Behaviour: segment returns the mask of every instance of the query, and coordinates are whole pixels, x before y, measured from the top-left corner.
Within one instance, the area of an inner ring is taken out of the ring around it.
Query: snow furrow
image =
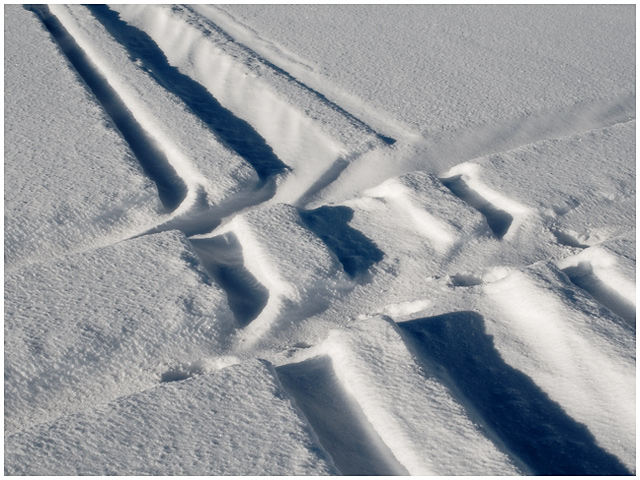
[[[624,321],[596,304],[570,283],[565,275],[549,264],[539,263],[523,271],[514,272],[501,280],[483,286],[483,290],[491,303],[497,307],[487,325],[489,333],[494,335],[498,350],[508,364],[515,366],[527,375],[576,420],[587,426],[600,446],[618,457],[629,470],[635,469],[635,427],[627,420],[635,416],[635,339],[633,331]]]
[[[128,8],[121,6],[115,7],[126,21],[146,22],[150,27],[152,23],[158,28],[164,28],[166,32],[172,32],[175,38],[187,31],[186,37],[181,37],[178,45],[168,49],[168,58],[174,50],[179,54],[182,60],[194,54],[193,49],[197,48],[197,37],[203,33],[207,35],[209,42],[214,43],[223,52],[236,59],[238,63],[246,65],[252,71],[257,73],[282,95],[304,105],[303,111],[333,138],[337,139],[346,146],[357,149],[358,144],[369,142],[385,144],[394,144],[394,140],[377,133],[370,127],[318,92],[303,84],[288,73],[262,57],[252,50],[237,42],[209,18],[202,15],[202,9],[187,6],[175,7],[170,11],[169,9],[149,6]],[[156,17],[151,21],[146,21],[141,15]]]
[[[516,244],[524,235],[516,235],[517,230],[534,231],[541,237],[550,237],[550,231],[555,237],[555,243],[577,247],[594,245],[627,232],[629,221],[635,216],[635,174],[632,160],[635,156],[635,120],[605,128],[587,131],[571,137],[543,141],[498,154],[484,157],[460,164],[441,175],[451,188],[460,190],[462,196],[467,195],[470,203],[483,211],[496,234]]]
[[[231,220],[208,235],[197,235],[191,239],[203,255],[216,256],[217,244],[233,239],[242,250],[242,266],[236,259],[231,261],[237,274],[240,270],[245,278],[252,278],[269,293],[259,295],[254,311],[260,314],[254,318],[246,317],[244,323],[251,321],[242,332],[243,349],[249,348],[269,334],[284,328],[290,323],[295,323],[312,314],[322,311],[339,292],[352,286],[340,264],[323,242],[305,227],[296,209],[290,205],[276,204],[257,208],[238,214]],[[241,282],[248,288],[247,280]]]
[[[467,415],[464,409],[441,382],[418,366],[392,321],[379,317],[361,321],[344,330],[331,332],[323,348],[332,360],[333,369],[342,386],[359,406],[377,433],[400,463],[406,468],[410,475],[471,475],[475,474],[514,475],[519,472],[510,459],[493,444]]]
[[[170,64],[200,84],[233,115],[249,123],[268,144],[279,159],[293,171],[280,183],[274,201],[298,205],[305,198],[315,193],[342,170],[347,162],[364,152],[387,145],[380,136],[319,94],[303,86],[289,75],[263,59],[254,52],[236,43],[214,24],[187,7],[146,6],[113,6],[124,21],[146,33],[158,46]]]
[[[407,475],[407,471],[395,458],[389,449],[382,441],[357,405],[347,395],[337,378],[331,363],[331,358],[325,355],[321,355],[303,361],[285,364],[275,368],[278,378],[285,389],[289,393],[312,427],[322,445],[331,456],[335,465],[343,475]]]
[[[529,208],[491,189],[482,183],[479,171],[481,167],[472,163],[463,163],[453,168],[443,175],[442,182],[455,195],[483,214],[490,228],[497,237],[508,239],[512,237],[519,226],[523,224],[526,218],[531,212]]]
[[[140,233],[166,218],[165,209],[159,199],[157,187],[144,173],[134,154],[85,82],[71,64],[37,13],[29,7],[17,5],[5,8],[6,17],[14,19],[6,22],[5,67],[5,131],[4,250],[5,272],[32,263],[50,261],[70,253],[102,247]]]
[[[202,208],[201,203],[213,205],[257,186],[257,177],[249,165],[219,144],[202,122],[192,115],[181,101],[154,81],[145,70],[145,66],[139,62],[132,62],[128,53],[104,28],[85,7],[53,5],[50,9],[83,51],[88,61],[93,65],[97,75],[107,83],[144,131],[162,151],[168,163],[184,185],[185,194],[179,208],[173,212],[176,217],[194,208]],[[139,132],[127,132],[133,136]]]
[[[399,324],[401,332],[405,334],[412,349],[425,365],[431,367],[451,390],[467,411],[472,413],[485,428],[489,437],[499,444],[522,464],[525,472],[536,475],[582,475],[628,473],[620,461],[601,447],[586,427],[569,416],[562,406],[553,400],[527,375],[505,362],[487,328],[487,320],[474,311],[457,311],[435,316],[407,321]]]
[[[244,265],[242,247],[236,235],[230,232],[209,238],[192,238],[190,242],[205,268],[216,282],[225,290],[230,308],[234,314],[239,327],[245,327],[259,315],[265,307],[269,298],[269,292]]]
[[[261,179],[265,180],[284,171],[288,168],[250,125],[227,110],[200,84],[183,74],[169,64],[163,52],[153,40],[144,32],[119,19],[117,13],[103,5],[93,5],[88,7],[109,33],[125,47],[131,57],[142,63],[147,71],[165,88],[180,99],[198,118],[214,132],[221,141],[252,165]]]
[[[353,278],[362,278],[368,276],[370,267],[384,258],[384,252],[373,242],[360,231],[350,226],[350,222],[354,215],[354,210],[348,206],[338,205],[336,206],[325,206],[311,210],[301,210],[300,214],[305,226],[321,239],[326,245],[337,257],[346,273]]]
[[[634,280],[635,268],[635,262],[618,255],[607,248],[607,243],[587,248],[578,254],[559,261],[558,265],[575,285],[586,291],[604,306],[627,321],[628,324],[635,328],[636,322],[636,284]],[[629,240],[624,239],[630,244]]]
[[[96,97],[122,134],[139,161],[144,171],[156,184],[161,201],[167,210],[173,211],[180,205],[187,195],[187,186],[177,175],[167,158],[165,153],[157,143],[154,138],[145,131],[109,83],[94,66],[73,38],[55,16],[51,14],[49,9],[45,4],[31,7],[38,15],[69,61]]]

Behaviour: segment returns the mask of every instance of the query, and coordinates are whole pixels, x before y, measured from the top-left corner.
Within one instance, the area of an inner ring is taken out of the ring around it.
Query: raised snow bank
[[[181,206],[180,212],[190,209],[199,200],[198,196],[204,193],[206,202],[213,205],[246,188],[255,187],[258,180],[254,171],[239,157],[221,145],[201,121],[184,104],[180,99],[157,83],[147,70],[159,67],[138,58],[138,62],[132,62],[128,51],[112,37],[102,24],[94,17],[86,7],[52,5],[51,10],[113,90],[125,108],[159,147],[166,158],[167,166],[186,184],[185,204]],[[172,175],[169,170],[164,175]]]
[[[635,270],[635,253],[631,259],[624,254],[634,248],[631,240],[623,237],[606,243],[588,248],[578,254],[564,259],[558,262],[558,266],[568,275],[572,282],[590,294],[603,305],[626,320],[631,326],[635,327],[636,321],[636,293]],[[620,244],[623,248],[617,248]]]
[[[143,174],[133,154],[101,107],[69,64],[35,14],[15,5],[5,7],[6,26],[5,31],[5,132],[4,195],[5,207],[4,258],[7,271],[30,262],[48,260],[68,253],[106,245],[140,233],[162,220],[162,208],[153,184]]]
[[[243,337],[248,347],[275,328],[285,326],[288,322],[300,320],[327,307],[329,300],[337,296],[340,291],[352,286],[340,263],[323,242],[305,227],[296,209],[290,205],[276,204],[265,206],[239,214],[211,234],[198,236],[193,240],[204,253],[216,256],[217,244],[227,241],[220,237],[233,238],[241,250],[242,265],[232,258],[228,260],[238,268],[246,270],[267,292],[267,300],[260,313],[244,330]],[[224,263],[224,259],[218,254],[217,264]]]
[[[379,436],[410,475],[472,475],[476,474],[515,475],[519,472],[510,459],[489,440],[442,383],[419,366],[408,349],[393,322],[380,317],[374,317],[354,324],[345,330],[332,331],[326,342],[326,352],[331,357],[334,370],[342,386],[355,401]]]

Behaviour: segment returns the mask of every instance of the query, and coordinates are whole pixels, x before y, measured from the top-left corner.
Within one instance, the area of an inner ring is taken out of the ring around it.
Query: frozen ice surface
[[[258,360],[246,364],[228,367],[217,372],[158,386],[79,413],[28,429],[5,439],[5,473],[15,475],[209,475],[324,475],[337,473],[330,460],[318,445],[312,433],[280,385],[271,366]]]
[[[456,474],[614,475],[635,473],[636,192],[635,181],[635,7],[628,5],[233,5],[5,6],[5,474],[359,475]]]

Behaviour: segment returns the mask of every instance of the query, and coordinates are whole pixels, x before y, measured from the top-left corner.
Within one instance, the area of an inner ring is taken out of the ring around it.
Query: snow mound
[[[441,181],[432,174],[418,171],[395,178],[389,179],[379,186],[364,192],[367,196],[384,199],[389,202],[402,218],[409,224],[413,224],[416,231],[431,241],[435,249],[441,254],[445,254],[452,248],[473,236],[478,235],[482,228],[482,221],[480,216],[448,191]]]
[[[320,446],[306,423],[282,389],[270,365],[258,360],[187,380],[159,386],[80,413],[63,417],[53,422],[36,426],[5,439],[5,474],[14,475],[189,475],[325,475],[338,473]]]
[[[452,190],[464,199],[466,193],[469,203],[485,215],[494,232],[500,231],[506,240],[512,237],[519,226],[541,234],[543,229],[554,233],[557,242],[576,247],[596,244],[627,232],[635,217],[635,174],[631,160],[635,155],[635,120],[605,128],[597,129],[564,138],[542,141],[506,152],[460,164],[444,174]]]
[[[145,236],[88,252],[68,256],[47,264],[35,264],[14,270],[5,276],[5,431],[9,433],[146,388],[158,383],[164,373],[177,365],[221,353],[228,334],[235,324],[222,290],[211,282],[182,234],[174,231]]]
[[[586,249],[575,255],[560,260],[556,263],[569,277],[573,283],[587,292],[603,305],[627,321],[634,328],[636,324],[635,239],[628,236],[620,237]]]

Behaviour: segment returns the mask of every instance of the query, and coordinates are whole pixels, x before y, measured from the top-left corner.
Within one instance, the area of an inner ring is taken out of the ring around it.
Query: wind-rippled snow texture
[[[635,473],[635,91],[632,7],[626,6],[66,6],[6,7],[5,263],[5,474],[467,474],[607,475]]]
[[[31,261],[46,260],[54,256],[95,246],[103,246],[147,229],[158,221],[162,210],[153,183],[144,176],[135,158],[99,105],[80,79],[68,66],[67,62],[35,16],[20,6],[6,6],[11,20],[6,22],[5,63],[5,247],[5,266],[9,269]]]
[[[85,253],[70,255],[48,264],[38,264],[20,268],[5,276],[5,432],[12,433],[37,424],[155,385],[170,367],[220,353],[234,324],[223,291],[208,278],[183,235],[173,231],[144,237]]]
[[[578,100],[625,97],[635,91],[634,63],[626,60],[634,57],[634,7],[609,5],[559,6],[408,5],[404,6],[328,5],[230,5],[218,7],[236,23],[256,32],[275,46],[309,62],[309,70],[299,66],[295,72],[302,77],[320,73],[327,84],[358,99],[352,103],[373,107],[385,117],[392,117],[409,128],[437,135],[442,126],[447,130],[509,120],[514,122],[536,111],[554,112],[570,106]],[[372,48],[371,39],[385,39]],[[223,16],[212,9],[212,15]]]
[[[255,361],[245,365],[229,367],[221,371],[176,383],[166,384],[45,424],[34,427],[5,439],[5,472],[14,475],[100,475],[106,474],[149,475],[209,475],[213,472],[219,475],[325,475],[337,473],[330,460],[317,444],[312,433],[280,386],[271,366]]]

